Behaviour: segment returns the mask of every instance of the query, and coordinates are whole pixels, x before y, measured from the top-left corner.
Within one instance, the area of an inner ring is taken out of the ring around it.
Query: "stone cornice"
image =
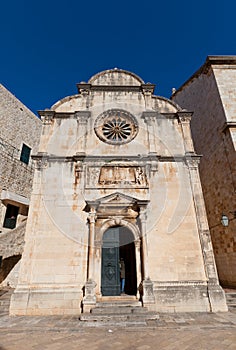
[[[224,126],[222,128],[222,132],[224,132],[228,129],[232,128],[236,128],[236,121],[229,121],[225,122]]]
[[[129,163],[135,162],[135,161],[139,163],[144,162],[156,161],[163,162],[173,162],[200,161],[201,156],[194,153],[187,153],[183,155],[163,156],[155,154],[135,156],[134,155],[128,156],[113,155],[111,156],[97,156],[81,154],[76,154],[72,156],[63,156],[51,155],[47,153],[40,153],[31,156],[33,160],[39,160],[44,159],[50,162],[85,162],[87,163],[92,162],[96,163],[100,162],[105,163],[112,166],[112,163],[108,163],[111,161],[116,161]]]
[[[189,111],[182,111],[184,110],[176,112],[170,113],[160,113],[157,111],[145,111],[142,113],[142,117],[143,119],[152,118],[152,117],[158,119],[177,119],[181,122],[189,122],[191,119],[192,114],[193,116],[193,112]]]
[[[140,92],[142,91],[142,87],[141,86],[129,85],[131,86],[125,85],[93,85],[85,83],[81,83],[77,84],[78,91],[79,93],[83,93],[85,91],[89,92],[92,91],[123,91]]]
[[[178,119],[178,117],[177,113],[160,113],[162,114],[158,114],[157,117],[159,119],[163,119],[163,115],[166,119]]]
[[[197,78],[202,74],[207,74],[209,70],[212,66],[214,66],[218,65],[218,66],[222,65],[229,66],[231,65],[236,67],[236,56],[207,56],[207,57],[204,63],[195,73],[191,75],[189,79],[188,79],[172,94],[171,98],[172,98],[178,94],[178,92],[179,92],[192,81]]]
[[[83,119],[87,119],[90,117],[91,113],[90,111],[84,110],[72,112],[58,112],[51,110],[41,110],[37,112],[40,115],[41,119],[44,123],[45,124],[49,124],[52,120],[53,119],[68,119],[72,118]]]
[[[86,90],[89,94],[90,91],[122,91],[139,92],[143,92],[144,94],[149,93],[152,95],[154,93],[155,85],[156,84],[150,84],[150,83],[138,85],[94,85],[86,83],[78,83],[80,84],[76,84],[79,93],[83,95]]]
[[[126,155],[126,156],[117,155],[105,156],[107,155],[102,156],[90,155],[83,155],[77,154],[73,156],[73,159],[76,161],[83,161],[86,159],[87,162],[107,162],[119,160],[118,161],[130,162],[137,161],[137,162],[144,161],[152,161],[154,160],[159,161],[157,160],[161,157],[160,156],[156,154],[144,155],[129,155],[131,156]]]
[[[50,155],[47,153],[43,153],[39,152],[38,154],[34,155],[31,156],[31,157],[34,161],[38,161],[43,160],[50,162],[70,162],[74,161],[74,160],[73,156],[64,156]]]

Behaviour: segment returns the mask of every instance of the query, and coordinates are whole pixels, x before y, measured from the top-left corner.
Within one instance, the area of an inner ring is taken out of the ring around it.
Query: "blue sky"
[[[38,110],[48,108],[59,99],[77,93],[76,84],[81,81],[87,81],[91,76],[100,71],[116,67],[132,71],[138,75],[146,82],[156,83],[155,94],[170,97],[172,87],[177,88],[195,72],[204,62],[207,55],[236,55],[235,17],[236,3],[232,0],[223,2],[218,0],[213,1],[201,0],[196,2],[186,1],[163,1],[154,0],[144,1],[122,0],[118,2],[105,0],[96,1],[76,0],[59,1],[51,0],[32,1],[26,0],[9,0],[1,3],[0,23],[1,43],[0,66],[0,81],[6,87],[28,107],[34,112]]]

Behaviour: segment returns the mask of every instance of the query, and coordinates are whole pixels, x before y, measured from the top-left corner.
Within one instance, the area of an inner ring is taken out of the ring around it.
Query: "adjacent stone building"
[[[207,212],[210,229],[220,281],[223,286],[228,287],[236,287],[236,56],[209,56],[201,68],[186,82],[175,92],[172,98],[176,102],[183,107],[194,112],[191,124],[192,134],[196,152],[202,156],[200,164],[200,172]]]
[[[43,129],[38,153],[33,156],[36,165],[30,209],[25,238],[25,244],[18,284],[11,301],[10,311],[12,315],[78,314],[89,311],[99,302],[123,301],[124,296],[121,292],[119,267],[122,258],[125,266],[125,297],[137,298],[150,310],[169,312],[198,311],[227,311],[224,293],[219,285],[198,171],[199,156],[194,152],[190,131],[190,121],[192,113],[181,109],[176,103],[165,98],[154,95],[154,85],[145,83],[139,76],[125,70],[113,69],[96,74],[87,82],[78,84],[78,94],[64,98],[48,109],[39,112],[43,122]]]
[[[41,131],[42,122],[36,116],[1,84],[0,87],[0,254],[1,258],[0,271],[0,283],[3,281],[16,262],[20,259],[23,249],[26,221],[28,214],[29,201],[32,188],[33,172],[33,165],[29,155],[37,152]]]

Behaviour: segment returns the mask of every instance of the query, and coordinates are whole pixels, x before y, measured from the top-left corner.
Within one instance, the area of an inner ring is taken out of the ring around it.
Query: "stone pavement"
[[[83,349],[90,350],[117,350],[147,350],[151,349],[164,350],[236,350],[236,312],[233,310],[226,313],[196,313],[174,314],[160,314],[159,320],[153,321],[149,321],[148,325],[144,327],[110,327],[107,325],[100,327],[89,327],[84,323],[80,322],[76,316],[67,317],[59,316],[41,317],[35,317],[25,316],[11,317],[4,315],[0,317],[0,350],[63,350],[68,348],[70,350],[79,350]]]

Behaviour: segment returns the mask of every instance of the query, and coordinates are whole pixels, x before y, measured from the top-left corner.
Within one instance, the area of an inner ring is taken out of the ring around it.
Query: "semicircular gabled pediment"
[[[100,72],[95,75],[91,77],[88,83],[94,85],[116,85],[120,86],[124,85],[129,86],[139,86],[145,82],[137,75],[133,73],[126,70],[115,68],[111,69]]]

